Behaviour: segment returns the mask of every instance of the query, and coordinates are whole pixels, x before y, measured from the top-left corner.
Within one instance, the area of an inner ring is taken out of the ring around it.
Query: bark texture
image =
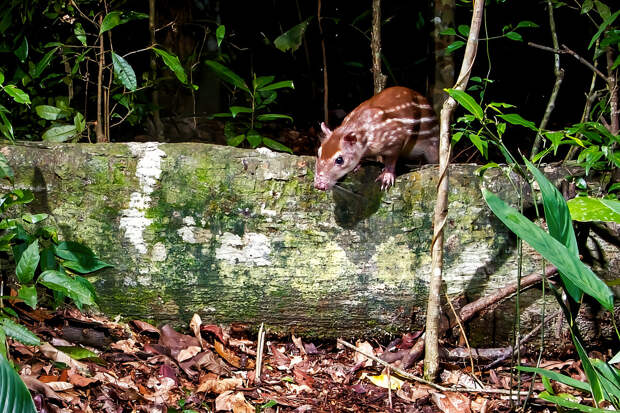
[[[34,189],[36,202],[28,206],[32,212],[47,212],[60,230],[60,238],[84,242],[114,267],[90,277],[99,294],[101,309],[107,313],[176,324],[186,323],[196,311],[205,322],[242,322],[258,326],[263,321],[269,330],[324,337],[388,334],[423,326],[431,261],[429,251],[432,234],[431,222],[436,195],[437,166],[425,166],[399,176],[394,187],[385,194],[374,181],[381,166],[367,165],[340,184],[347,190],[319,191],[312,189],[314,158],[275,153],[266,149],[252,150],[201,144],[52,144],[40,143],[0,147],[15,171],[17,187]],[[459,295],[469,302],[516,280],[515,239],[485,206],[480,190],[482,184],[512,203],[515,197],[498,171],[489,171],[481,182],[474,173],[475,165],[450,166],[450,208],[446,225],[443,285],[451,297]],[[470,330],[473,343],[504,343],[511,329],[512,307],[508,301]],[[593,248],[606,273],[595,266],[597,273],[612,280],[620,271],[617,247],[599,238]],[[525,315],[524,328],[539,322],[539,291],[530,290],[521,297]],[[538,255],[526,249],[525,274],[541,268]],[[545,173],[556,181],[570,174],[567,169],[548,169]]]

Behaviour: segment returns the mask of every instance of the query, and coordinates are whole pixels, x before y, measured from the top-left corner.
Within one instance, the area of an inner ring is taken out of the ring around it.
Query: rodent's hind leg
[[[386,190],[393,186],[395,181],[395,168],[398,157],[388,157],[386,156],[384,160],[385,165],[381,173],[377,178],[376,181],[381,183],[381,190]]]

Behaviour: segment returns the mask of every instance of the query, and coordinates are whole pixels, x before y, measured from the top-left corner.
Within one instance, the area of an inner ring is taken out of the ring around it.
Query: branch
[[[575,52],[567,47],[566,45],[562,44],[560,49],[548,47],[531,42],[528,42],[528,46],[534,47],[543,50],[558,54],[568,54],[572,56],[580,62],[589,68],[606,82],[608,82],[608,77],[591,63],[580,56]]]

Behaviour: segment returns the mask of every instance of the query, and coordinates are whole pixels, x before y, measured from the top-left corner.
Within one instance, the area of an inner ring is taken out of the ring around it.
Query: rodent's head
[[[327,190],[332,188],[338,180],[356,167],[359,163],[363,154],[363,146],[360,141],[361,139],[360,132],[352,131],[347,128],[342,126],[332,131],[323,123],[320,124],[324,135],[316,160],[314,187],[320,190]]]

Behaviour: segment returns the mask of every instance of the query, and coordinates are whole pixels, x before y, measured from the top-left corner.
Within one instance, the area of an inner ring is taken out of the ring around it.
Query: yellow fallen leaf
[[[389,376],[389,380],[387,374],[383,374],[375,376],[371,376],[364,373],[361,377],[362,379],[366,378],[375,385],[379,387],[386,388],[391,387],[392,390],[397,390],[401,388],[405,382],[399,378],[392,376],[394,375]]]

